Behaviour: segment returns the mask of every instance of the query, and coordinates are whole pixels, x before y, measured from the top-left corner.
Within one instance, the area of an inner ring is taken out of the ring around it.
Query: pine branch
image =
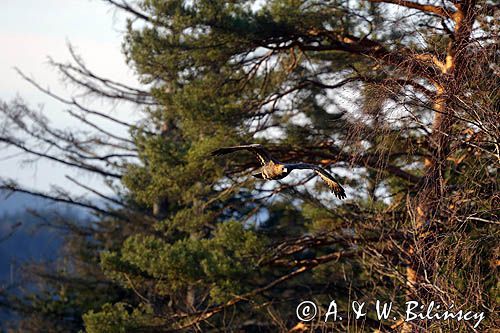
[[[446,18],[450,18],[454,16],[455,11],[443,7],[426,4],[420,4],[416,2],[403,0],[367,0],[374,3],[382,3],[393,4],[401,6],[412,9],[416,9],[420,11],[430,13]]]

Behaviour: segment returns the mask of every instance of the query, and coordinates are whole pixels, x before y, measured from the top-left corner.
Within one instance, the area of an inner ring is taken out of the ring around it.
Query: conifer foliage
[[[76,99],[60,97],[28,78],[37,87],[66,104],[84,124],[99,117],[129,128],[130,137],[120,138],[97,126],[95,134],[73,133],[50,127],[44,116],[20,100],[0,105],[6,125],[1,128],[0,141],[23,151],[102,176],[116,196],[104,196],[99,189],[87,189],[111,204],[105,208],[58,191],[43,193],[2,179],[2,189],[22,191],[90,208],[97,216],[89,227],[58,220],[68,231],[68,243],[58,267],[31,267],[40,290],[22,295],[0,294],[2,303],[24,315],[21,324],[27,329],[53,331],[84,328],[87,332],[237,331],[272,332],[300,329],[314,331],[409,331],[417,329],[469,332],[474,322],[440,321],[402,322],[405,301],[438,302],[486,312],[480,330],[499,328],[494,315],[498,300],[499,200],[498,168],[500,163],[498,35],[499,7],[494,2],[469,0],[443,1],[378,0],[346,1],[309,0],[235,1],[106,1],[130,15],[123,46],[127,61],[145,86],[139,90],[92,73],[75,53],[72,64],[52,63],[66,78],[92,96],[135,103],[145,114],[143,121],[133,124],[114,118],[105,111],[90,110]],[[267,182],[251,177],[258,166],[250,152],[215,159],[209,153],[219,147],[262,142],[279,160],[315,163],[334,173],[346,188],[347,200],[341,201],[332,196],[327,186],[311,172],[301,171],[285,180]],[[324,322],[322,317],[302,324],[294,311],[303,300],[314,300],[323,315],[332,299],[346,312],[352,300],[371,303],[377,299],[393,301],[398,320],[378,321],[371,312],[361,321]]]

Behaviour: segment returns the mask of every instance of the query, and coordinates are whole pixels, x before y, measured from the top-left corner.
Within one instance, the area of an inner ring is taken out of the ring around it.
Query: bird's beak
[[[284,171],[285,173],[289,171],[287,169],[285,166],[283,169],[283,173]]]

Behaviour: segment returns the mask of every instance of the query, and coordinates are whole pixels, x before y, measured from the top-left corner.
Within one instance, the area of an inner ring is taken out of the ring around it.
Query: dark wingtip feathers
[[[229,152],[231,152],[226,148],[220,148],[215,150],[210,153],[211,156],[219,156],[227,154]]]
[[[212,151],[211,153],[210,151],[210,156],[219,156],[222,154],[218,151],[220,150],[219,149]]]
[[[250,145],[245,145],[229,147],[223,147],[215,150],[210,153],[211,156],[219,156],[234,152],[240,150],[251,148],[264,148],[259,144],[248,144]]]
[[[346,198],[346,194],[344,189],[343,188],[343,187],[338,184],[334,184],[336,185],[332,186],[332,191],[335,195],[336,197],[340,199],[344,199]]]

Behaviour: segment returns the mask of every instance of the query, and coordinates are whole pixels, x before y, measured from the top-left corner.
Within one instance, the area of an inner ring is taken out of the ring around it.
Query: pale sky
[[[66,43],[71,43],[89,68],[101,75],[128,84],[139,86],[132,70],[126,66],[121,50],[122,37],[125,26],[124,15],[100,0],[1,0],[0,23],[0,44],[2,48],[0,55],[0,100],[9,101],[19,95],[33,106],[43,104],[45,115],[55,124],[63,126],[74,126],[78,123],[62,113],[65,106],[52,100],[32,87],[18,76],[12,67],[18,67],[25,73],[55,92],[70,96],[72,91],[58,80],[60,76],[46,64],[48,55],[60,63],[71,60]],[[52,162],[40,161],[34,166],[21,166],[19,157],[7,158],[16,151],[0,148],[0,177],[15,179],[29,188],[47,190],[51,184],[57,184],[78,193],[82,191],[65,179],[65,175],[69,174],[83,182],[97,187],[101,186],[98,177],[89,177],[82,173],[77,173]],[[117,106],[113,112],[113,116],[128,119],[138,117],[138,113],[126,106]]]

